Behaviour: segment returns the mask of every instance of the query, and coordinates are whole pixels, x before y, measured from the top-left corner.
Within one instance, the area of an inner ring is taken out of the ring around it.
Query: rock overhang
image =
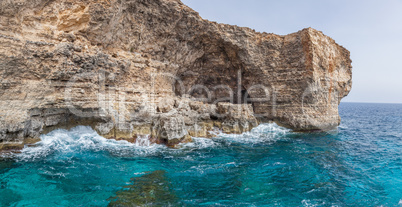
[[[90,125],[105,137],[132,140],[139,135],[152,134],[156,141],[174,144],[189,140],[189,136],[209,136],[208,131],[216,127],[228,133],[240,133],[249,130],[261,122],[273,121],[298,131],[325,130],[336,127],[339,123],[338,104],[351,90],[351,67],[350,52],[322,33],[310,28],[284,36],[256,32],[251,29],[205,21],[194,11],[178,1],[159,0],[103,1],[58,0],[54,1],[37,0],[33,1],[3,1],[0,13],[0,87],[0,141],[22,143],[30,138],[36,138],[42,133],[54,128],[78,125]],[[230,114],[223,116],[217,112],[223,110]]]

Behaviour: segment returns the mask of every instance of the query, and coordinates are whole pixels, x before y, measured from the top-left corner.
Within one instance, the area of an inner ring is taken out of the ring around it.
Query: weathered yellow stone
[[[255,128],[256,118],[266,121],[275,121],[295,130],[326,130],[339,124],[338,104],[350,92],[352,84],[352,69],[349,51],[319,31],[309,28],[285,36],[258,32],[248,28],[215,23],[201,18],[197,13],[179,1],[161,0],[156,4],[143,4],[132,2],[120,3],[116,0],[105,1],[93,0],[82,1],[74,0],[15,0],[0,1],[0,64],[6,73],[0,73],[0,141],[17,141],[42,134],[58,128],[69,128],[80,125],[90,126],[107,138],[134,140],[136,136],[149,134],[160,142],[172,139],[180,141],[187,140],[189,135],[211,137],[208,132],[216,127],[227,133],[241,133]],[[163,130],[158,123],[164,119],[174,120],[180,127],[171,124]],[[218,102],[231,94],[235,104]],[[160,131],[166,132],[168,137],[162,137]],[[199,90],[188,91],[197,85]],[[250,100],[244,99],[247,91]],[[190,127],[199,124],[200,129]]]

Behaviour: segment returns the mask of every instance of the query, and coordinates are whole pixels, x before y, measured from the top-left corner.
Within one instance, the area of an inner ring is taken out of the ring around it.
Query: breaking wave
[[[242,134],[227,134],[220,132],[216,133],[217,137],[216,139],[222,139],[227,142],[239,143],[248,144],[271,143],[275,142],[281,139],[284,139],[290,132],[291,134],[291,130],[281,127],[274,123],[271,123],[267,124],[263,124],[253,129],[249,132],[246,132]]]
[[[220,132],[214,132],[216,137],[212,139],[206,138],[193,138],[193,142],[180,145],[178,149],[170,149],[163,145],[149,143],[149,136],[144,136],[139,138],[136,143],[132,143],[125,141],[119,141],[111,139],[107,139],[97,134],[91,127],[81,126],[76,127],[70,130],[59,129],[41,136],[41,141],[34,146],[30,147],[26,147],[18,154],[13,155],[20,161],[31,161],[41,159],[53,155],[64,157],[73,156],[77,153],[94,152],[107,152],[115,156],[144,156],[157,155],[159,152],[165,154],[190,151],[202,149],[222,147],[236,143],[245,144],[272,143],[284,137],[291,131],[272,123],[270,124],[262,124],[249,132],[238,135],[231,135]]]
[[[65,130],[59,129],[45,135],[41,135],[41,141],[32,147],[26,147],[18,154],[15,156],[21,161],[25,161],[34,160],[46,157],[53,154],[74,155],[74,153],[92,151],[92,152],[105,151],[115,155],[135,155],[137,156],[154,154],[155,153],[166,147],[162,145],[153,144],[141,145],[143,142],[148,143],[142,139],[140,139],[140,143],[132,143],[125,141],[119,141],[111,139],[107,139],[99,135],[90,127],[83,126],[79,126],[69,130]]]

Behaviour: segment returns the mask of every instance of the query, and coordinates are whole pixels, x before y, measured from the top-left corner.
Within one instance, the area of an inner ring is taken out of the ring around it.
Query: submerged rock
[[[113,207],[138,206],[174,206],[178,205],[178,200],[171,188],[168,180],[165,171],[160,170],[149,173],[143,176],[131,179],[132,184],[124,187],[124,189],[116,193],[117,195],[107,200],[111,201],[108,206]]]
[[[11,169],[15,163],[15,161],[11,159],[6,158],[2,158],[0,153],[0,174],[1,174]],[[1,189],[3,186],[0,186]],[[2,185],[4,184],[2,183],[0,183]]]
[[[114,0],[108,1],[88,0],[22,0],[18,1],[0,1],[0,143],[21,143],[28,138],[38,138],[40,134],[58,128],[69,128],[79,125],[90,125],[106,138],[133,140],[138,136],[149,135],[157,141],[172,145],[189,140],[189,136],[212,136],[207,132],[215,127],[229,133],[239,133],[249,130],[260,122],[274,121],[281,125],[300,131],[331,129],[339,125],[338,104],[352,89],[350,52],[322,33],[310,28],[284,36],[257,32],[248,28],[215,23],[203,19],[194,11],[178,0]],[[220,113],[234,112],[237,107],[239,114],[225,115]]]

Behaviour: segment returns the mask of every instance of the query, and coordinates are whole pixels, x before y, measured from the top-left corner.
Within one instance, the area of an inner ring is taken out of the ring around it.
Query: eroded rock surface
[[[105,137],[130,140],[139,135],[149,134],[159,142],[174,144],[188,140],[190,136],[211,136],[207,131],[218,128],[230,133],[239,133],[249,130],[261,121],[273,121],[296,130],[326,130],[339,125],[338,104],[351,90],[351,62],[349,52],[323,33],[310,28],[284,36],[256,32],[252,29],[216,23],[202,19],[197,13],[177,0],[23,0],[15,1],[3,0],[0,4],[0,143],[21,143],[55,128],[83,125],[90,125]]]

